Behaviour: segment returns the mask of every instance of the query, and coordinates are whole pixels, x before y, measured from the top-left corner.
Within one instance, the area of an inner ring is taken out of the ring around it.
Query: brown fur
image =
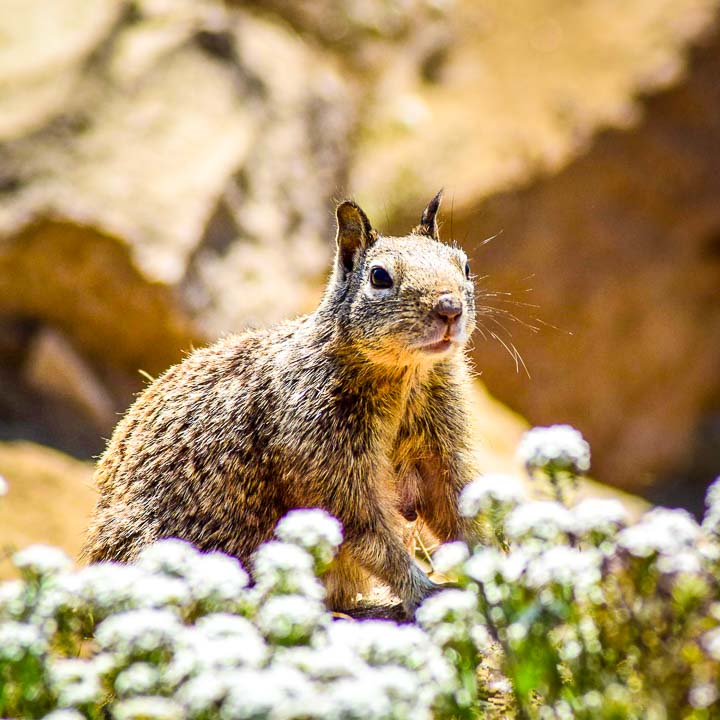
[[[359,207],[347,201],[338,207],[338,252],[335,268],[320,306],[313,314],[265,331],[230,336],[194,353],[149,385],[119,423],[97,468],[98,502],[84,550],[85,559],[131,561],[144,546],[162,537],[181,537],[206,550],[223,550],[247,563],[259,545],[270,538],[277,522],[290,508],[321,507],[339,518],[344,528],[344,543],[326,579],[329,607],[350,607],[373,575],[386,583],[403,601],[409,613],[435,586],[409,556],[403,537],[406,520],[418,515],[441,541],[463,537],[467,530],[457,512],[458,493],[475,474],[468,434],[466,386],[469,380],[464,346],[474,326],[474,288],[466,275],[463,251],[438,241],[435,218],[439,197],[430,204],[414,234],[400,238],[378,236]],[[435,355],[415,346],[442,335],[446,321],[436,313],[440,297],[450,298],[462,308],[454,345]],[[377,290],[369,280],[374,266],[382,266],[393,276],[393,288]]]

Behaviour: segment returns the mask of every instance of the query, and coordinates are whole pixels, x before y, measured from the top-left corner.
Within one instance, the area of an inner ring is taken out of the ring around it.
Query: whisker
[[[477,332],[481,335],[484,340],[487,341],[487,336],[484,331],[486,329],[481,324],[477,324],[476,327]]]
[[[487,319],[500,329],[504,333],[509,337],[512,337],[512,334],[508,328],[504,326],[501,322],[491,315],[486,315]]]
[[[498,302],[499,302],[520,307],[525,307],[529,308],[538,309],[539,305],[533,303],[529,303],[521,301],[508,299],[503,297],[498,297],[494,294],[483,294],[481,295],[476,295],[476,300],[480,300],[490,298]]]
[[[511,358],[515,361],[516,367],[516,372],[519,373],[521,364],[528,378],[531,378],[530,374],[522,356],[517,349],[513,342],[508,341],[510,346],[499,336],[495,332],[490,331],[491,336],[497,340],[507,351]]]
[[[501,235],[504,231],[504,229],[500,229],[496,234],[485,239],[479,243],[480,248],[481,247],[489,243]]]
[[[535,333],[539,331],[540,328],[519,317],[505,308],[498,308],[490,306],[479,306],[480,313],[486,317],[491,318],[494,316],[498,316],[520,325],[530,330]]]
[[[454,191],[451,198],[450,219],[450,237],[454,240],[453,221],[454,223]]]

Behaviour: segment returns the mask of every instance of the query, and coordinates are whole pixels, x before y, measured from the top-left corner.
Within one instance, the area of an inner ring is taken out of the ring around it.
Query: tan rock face
[[[303,287],[324,271],[330,218],[326,210],[343,170],[344,146],[350,125],[351,104],[343,83],[329,62],[280,26],[240,12],[225,13],[219,3],[191,3],[162,12],[149,2],[139,4],[139,17],[117,20],[97,42],[95,63],[81,65],[76,91],[43,128],[6,143],[2,149],[4,183],[12,190],[0,203],[0,227],[5,235],[12,235],[31,218],[53,216],[112,235],[126,250],[130,263],[148,284],[158,283],[176,291],[173,306],[210,334],[244,323],[276,320],[303,305]],[[273,267],[288,291],[270,307],[267,302],[253,303],[254,290],[267,284],[259,273],[258,242],[275,251]],[[293,250],[301,236],[304,244],[302,254]]]
[[[92,488],[92,463],[76,461],[57,451],[27,442],[0,442],[0,473],[8,482],[8,493],[0,499],[0,539],[4,549],[15,550],[34,543],[57,544],[74,557],[79,551],[91,511],[95,501],[95,492]],[[13,569],[7,559],[0,560],[0,578],[8,577]]]
[[[446,207],[466,208],[491,194],[512,188],[540,172],[556,172],[586,146],[598,128],[630,125],[640,111],[635,99],[638,92],[654,90],[677,81],[683,69],[683,47],[708,24],[716,4],[713,0],[677,0],[671,3],[648,0],[630,0],[621,6],[601,0],[574,2],[539,0],[457,0],[449,13],[448,27],[432,36],[420,35],[401,59],[384,65],[371,94],[350,176],[352,186],[373,217],[405,215],[406,209],[421,203],[440,187],[446,188]]]
[[[254,324],[269,323],[312,307],[329,258],[332,216],[328,209],[344,174],[347,139],[354,115],[352,96],[330,56],[313,49],[283,25],[213,1],[177,3],[63,0],[53,10],[58,37],[42,48],[46,28],[36,3],[19,4],[16,16],[3,13],[0,28],[13,42],[0,57],[0,127],[0,317],[59,329],[69,349],[106,382],[116,411],[123,411],[142,382],[138,369],[155,375],[182,358],[183,352],[224,332]],[[15,385],[32,376],[32,347],[27,345],[13,365],[26,363],[7,383]],[[115,418],[97,432],[96,452]],[[22,73],[18,57],[34,57]]]
[[[503,243],[476,253],[478,273],[486,260],[501,289],[556,262],[542,317],[576,332],[572,352],[558,333],[537,340],[547,351],[524,350],[535,378],[532,393],[521,379],[505,380],[514,366],[478,343],[477,359],[494,388],[537,421],[573,420],[592,398],[597,423],[577,422],[599,444],[597,455],[606,480],[630,483],[618,458],[659,441],[654,425],[637,422],[629,441],[619,429],[632,402],[563,390],[550,364],[593,352],[620,319],[634,328],[631,308],[647,302],[646,287],[657,288],[656,302],[683,327],[702,304],[661,305],[679,282],[668,264],[637,266],[635,289],[615,292],[586,263],[609,268],[618,251],[609,241],[615,197],[626,193],[619,149],[595,157],[603,179],[591,201],[611,214],[586,218],[581,183],[594,183],[598,174],[557,176],[563,189],[545,199],[540,188],[499,198],[476,220],[476,206],[486,196],[525,181],[537,171],[557,171],[575,156],[599,126],[627,124],[637,115],[634,93],[678,80],[684,46],[708,23],[714,0],[626,0],[621,11],[603,0],[573,3],[542,0],[311,2],[222,2],[218,0],[52,0],[10,0],[10,11],[0,13],[0,253],[0,436],[31,437],[89,455],[99,451],[112,425],[111,412],[123,411],[144,381],[137,371],[157,375],[189,349],[222,333],[271,322],[314,308],[321,291],[332,247],[334,200],[354,191],[381,229],[405,231],[438,186],[446,185],[449,222],[460,242],[504,230]],[[677,241],[621,218],[616,225],[627,236],[658,237],[676,250],[684,234],[714,233],[715,216],[702,191],[689,220],[666,208],[668,223],[678,222]],[[626,356],[603,371],[585,361],[604,389],[633,388],[628,397],[646,399],[639,389],[651,374]],[[679,340],[657,316],[632,346],[637,358],[653,342],[686,358],[685,349],[702,341],[693,330]],[[676,183],[672,168],[652,179],[653,193],[695,193],[703,177],[679,150]],[[674,449],[658,454],[663,463],[685,447],[701,400],[694,391],[676,399]],[[638,157],[669,158],[684,141],[662,136],[673,152],[641,148],[656,136],[631,135]],[[588,319],[606,322],[608,331],[581,338],[576,328]],[[651,201],[639,183],[627,196],[642,210]],[[574,244],[578,230],[593,240],[582,252]],[[715,279],[697,275],[696,293]],[[66,383],[49,366],[72,370]],[[656,172],[639,160],[637,177]],[[627,242],[625,264],[639,263]],[[681,357],[661,366],[675,374]],[[569,250],[552,244],[565,232]],[[582,267],[567,263],[564,255],[584,260]],[[705,377],[703,369],[685,372],[687,377]],[[498,417],[488,411],[485,433]],[[699,125],[707,111],[699,98]]]
[[[514,363],[497,343],[477,341],[474,356],[489,389],[536,424],[569,421],[585,432],[593,447],[595,473],[601,480],[639,491],[669,502],[699,503],[703,487],[720,471],[718,416],[720,408],[720,176],[720,38],[716,35],[693,54],[688,77],[679,87],[647,100],[641,121],[631,131],[602,133],[587,153],[554,177],[543,179],[522,190],[497,196],[474,208],[454,209],[455,232],[472,251],[475,273],[489,276],[484,285],[513,295],[489,298],[486,304],[504,308],[531,322],[536,315],[559,329],[542,326],[534,337],[506,318],[496,318],[511,331],[533,378],[515,370]],[[491,317],[484,324],[509,341]],[[538,309],[509,304],[503,300],[535,303]],[[480,241],[501,231],[502,235],[484,247]],[[662,485],[684,477],[675,488]]]

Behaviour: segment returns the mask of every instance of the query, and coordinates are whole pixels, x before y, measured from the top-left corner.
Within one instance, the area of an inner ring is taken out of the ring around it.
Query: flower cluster
[[[525,435],[518,452],[535,481],[547,481],[554,500],[518,501],[504,479],[490,475],[467,487],[461,506],[465,515],[474,515],[480,527],[494,525],[494,536],[505,539],[501,547],[452,545],[437,550],[437,562],[466,592],[455,613],[444,613],[456,636],[442,621],[439,628],[427,627],[438,643],[468,643],[473,632],[486,651],[476,655],[482,669],[494,659],[511,693],[514,713],[524,718],[625,718],[664,717],[711,718],[720,714],[720,479],[708,490],[706,516],[701,526],[685,510],[651,509],[632,525],[620,501],[587,499],[572,506],[565,491],[589,468],[589,449],[577,430],[562,426],[536,429]],[[434,603],[441,605],[445,592],[425,602],[417,616],[425,627],[428,619],[443,616],[440,610],[431,613]]]
[[[557,500],[567,501],[567,494],[575,485],[577,478],[587,473],[590,468],[590,447],[579,431],[568,425],[555,425],[548,427],[536,427],[525,433],[521,439],[517,449],[517,457],[527,470],[531,477],[543,476],[549,480]]]
[[[133,566],[105,562],[76,570],[60,550],[43,546],[28,547],[13,556],[19,579],[0,584],[0,717],[136,720],[370,720],[504,718],[551,719],[672,718],[720,718],[720,479],[709,490],[702,525],[683,510],[652,509],[632,524],[619,501],[587,499],[573,505],[557,482],[572,484],[589,466],[589,451],[579,432],[562,427],[532,431],[523,440],[520,451],[535,482],[548,482],[553,500],[525,500],[521,482],[505,475],[486,475],[467,486],[460,500],[460,513],[476,526],[481,542],[451,542],[436,549],[432,564],[453,586],[428,598],[417,611],[415,624],[333,617],[325,608],[321,573],[330,565],[343,537],[339,523],[321,510],[295,510],[279,523],[275,538],[256,552],[250,577],[237,560],[219,553],[204,553],[179,540],[163,540],[145,549]]]
[[[74,570],[67,556],[55,548],[32,545],[13,556],[22,579],[0,584],[0,717],[45,717],[55,720],[109,717],[117,720],[190,718],[200,720],[332,718],[432,718],[435,707],[454,708],[460,681],[453,665],[426,633],[418,628],[377,621],[358,622],[333,618],[323,604],[324,589],[316,573],[329,564],[342,539],[340,523],[320,510],[295,511],[278,525],[277,539],[262,546],[255,556],[253,582],[237,560],[219,553],[204,553],[179,540],[163,540],[145,549],[134,565],[102,563]]]
[[[590,449],[589,445],[578,431],[569,425],[555,425],[548,427],[537,427],[525,433],[518,446],[517,453],[518,457],[530,472],[537,470],[548,472],[555,470],[561,470],[575,474],[582,474],[588,471],[590,467]]]

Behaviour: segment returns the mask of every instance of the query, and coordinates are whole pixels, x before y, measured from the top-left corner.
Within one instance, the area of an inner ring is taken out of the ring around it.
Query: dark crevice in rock
[[[707,411],[700,417],[692,435],[689,462],[675,468],[661,475],[656,483],[646,495],[651,502],[673,507],[684,507],[694,513],[698,519],[702,518],[705,508],[704,497],[709,484],[720,476],[720,405]]]
[[[196,33],[195,39],[199,47],[213,57],[237,65],[240,63],[235,45],[235,37],[230,31],[215,31],[201,30]]]

